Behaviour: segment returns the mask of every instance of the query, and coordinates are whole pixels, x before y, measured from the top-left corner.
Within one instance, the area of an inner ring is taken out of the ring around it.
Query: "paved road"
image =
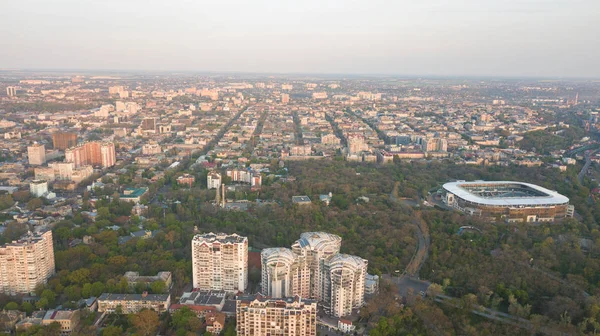
[[[207,144],[203,148],[200,152],[200,155],[206,155],[221,139],[237,119],[245,112],[253,107],[255,105],[249,105],[243,108],[222,127],[213,139]],[[193,165],[196,163],[192,160],[191,165]]]
[[[418,278],[420,270],[427,259],[431,240],[428,227],[424,220],[421,217],[419,212],[417,212],[413,222],[418,242],[417,246],[409,263],[406,267],[403,273],[413,278]],[[398,194],[399,182],[396,182],[390,195],[390,200],[395,203],[400,204],[401,202],[398,198]]]
[[[587,153],[585,156],[586,162],[578,175],[578,179],[581,184],[585,175],[591,164],[591,157],[595,155],[595,154],[599,152],[599,150],[597,150],[591,153]]]
[[[419,295],[420,292],[426,292],[429,287],[431,283],[427,281],[405,275],[396,276],[392,276],[388,274],[383,274],[382,278],[395,284],[397,288],[399,296],[403,297],[407,297],[410,290],[415,295]]]

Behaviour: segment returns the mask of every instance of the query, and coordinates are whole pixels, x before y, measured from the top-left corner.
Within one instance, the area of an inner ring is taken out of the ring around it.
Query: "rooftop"
[[[317,302],[314,300],[301,298],[297,296],[296,297],[278,298],[274,298],[266,297],[258,294],[256,295],[242,295],[236,297],[236,301],[246,302],[249,303],[255,301],[271,303],[275,304],[280,303],[286,304],[299,303],[312,304]]]
[[[169,294],[122,294],[106,293],[102,293],[98,299],[98,301],[156,301],[161,302],[169,300]]]
[[[199,234],[195,235],[192,241],[200,242],[204,242],[211,243],[216,242],[230,244],[241,243],[247,241],[247,237],[240,236],[236,234],[230,234],[230,235],[223,233],[212,233]]]
[[[300,239],[295,242],[301,246],[299,247],[304,247],[309,246],[313,249],[321,247],[324,245],[333,243],[336,244],[341,244],[341,237],[334,234],[329,233],[325,232],[306,232],[301,234]]]
[[[277,248],[267,248],[262,250],[261,252],[261,256],[265,258],[275,257],[289,259],[289,260],[293,260],[294,259],[294,255],[291,249],[287,248],[279,247],[275,247]]]
[[[210,291],[199,291],[189,292],[183,293],[180,299],[179,303],[185,305],[210,305],[210,306],[223,304],[226,296],[226,292],[221,290],[212,290]]]
[[[309,197],[307,196],[292,196],[292,202],[295,203],[310,203],[311,201]]]
[[[124,190],[123,194],[120,195],[121,198],[134,198],[142,196],[142,195],[148,191],[148,188],[143,187],[141,188],[128,188]]]
[[[71,319],[75,312],[75,311],[55,310],[50,310],[48,311],[47,311],[43,319],[46,320],[64,320]]]
[[[356,256],[345,254],[337,253],[339,254],[336,254],[326,261],[327,264],[332,265],[338,263],[342,264],[356,268],[366,267],[368,261],[364,259],[357,256]]]

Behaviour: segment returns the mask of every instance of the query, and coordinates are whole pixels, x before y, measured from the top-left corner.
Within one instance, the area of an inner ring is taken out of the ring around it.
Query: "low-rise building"
[[[136,313],[143,309],[150,309],[160,313],[167,311],[170,305],[170,294],[150,294],[146,293],[140,294],[123,294],[103,293],[98,299],[98,312],[107,312],[111,313],[116,312],[119,306],[123,314]]]
[[[195,177],[192,175],[188,174],[184,174],[184,175],[178,177],[177,180],[178,185],[184,185],[189,187],[190,188],[191,188],[195,181]]]
[[[379,277],[380,276],[376,275],[367,274],[365,280],[365,294],[368,295],[372,295],[377,293],[378,292],[379,284]]]
[[[120,195],[120,199],[124,201],[134,202],[135,203],[139,203],[143,195],[144,195],[148,192],[148,188],[143,187],[141,188],[129,188],[125,189],[123,193]]]
[[[300,205],[307,205],[311,204],[311,200],[310,199],[308,196],[292,196],[292,203]]]
[[[225,324],[226,314],[217,312],[213,312],[206,314],[205,319],[206,327],[206,331],[214,335],[219,335],[222,331],[224,327]]]
[[[179,304],[183,306],[200,306],[209,307],[213,308],[218,311],[221,311],[225,303],[226,297],[226,291],[222,290],[198,290],[200,291],[187,292],[183,293],[180,299]]]
[[[352,321],[345,319],[342,318],[338,320],[338,328],[341,332],[346,333],[352,333],[357,328],[353,325]]]
[[[42,320],[42,325],[48,325],[54,323],[58,323],[60,326],[60,336],[67,336],[71,335],[73,331],[77,326],[79,322],[79,311],[53,310],[48,310]]]
[[[149,144],[144,144],[142,147],[142,154],[145,155],[153,155],[160,154],[162,153],[162,149],[160,145],[157,143],[147,143]]]

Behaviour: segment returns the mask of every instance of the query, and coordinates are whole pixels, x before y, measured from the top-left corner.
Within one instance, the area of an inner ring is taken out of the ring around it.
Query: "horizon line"
[[[350,76],[351,77],[383,77],[402,78],[402,77],[414,79],[423,78],[446,79],[518,79],[541,80],[574,80],[599,81],[600,77],[570,76],[554,76],[550,75],[546,76],[534,75],[494,75],[490,74],[472,75],[448,74],[444,75],[428,74],[368,73],[312,72],[280,72],[274,71],[270,72],[250,71],[231,71],[209,70],[162,70],[140,69],[87,69],[65,68],[0,68],[0,72],[48,72],[67,73],[71,72],[92,73],[144,73],[175,74],[179,73],[190,74],[232,75],[278,76],[315,76],[338,77]]]

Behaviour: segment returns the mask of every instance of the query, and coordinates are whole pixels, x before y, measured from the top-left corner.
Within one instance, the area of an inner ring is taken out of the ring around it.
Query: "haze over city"
[[[29,0],[25,1],[5,1],[0,4],[0,32],[3,36],[0,51],[0,69],[148,70],[153,71],[211,71],[257,73],[306,73],[467,76],[600,77],[600,47],[596,36],[600,29],[600,2],[595,0],[543,0],[377,1],[153,1],[87,1],[65,0],[56,1]]]
[[[24,336],[403,336],[492,336],[501,335],[596,336],[600,327],[600,87],[599,0],[311,1],[165,1],[17,0],[0,4],[0,334]]]

